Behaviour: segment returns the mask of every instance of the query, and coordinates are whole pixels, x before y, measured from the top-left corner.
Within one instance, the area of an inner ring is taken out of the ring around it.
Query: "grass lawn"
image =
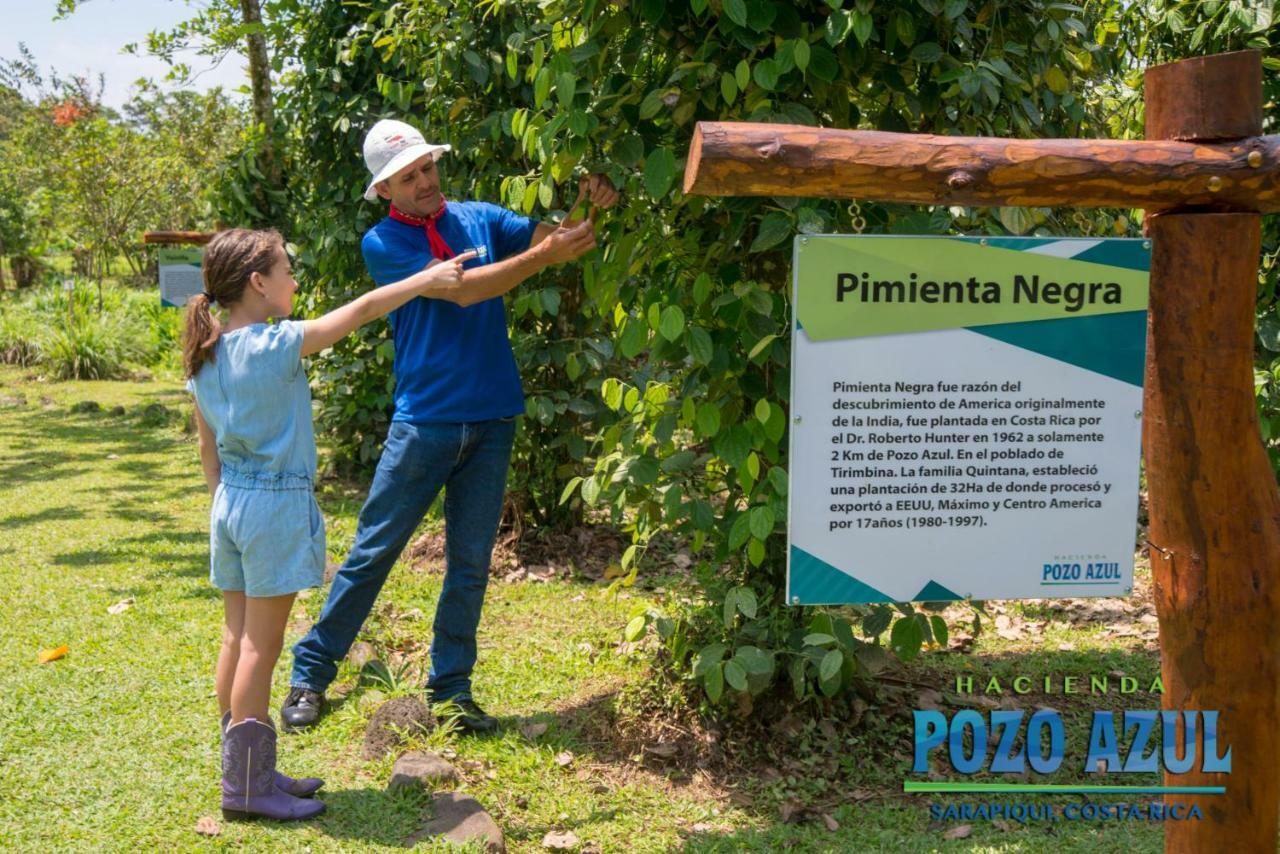
[[[429,797],[385,792],[393,757],[369,763],[360,756],[364,725],[381,700],[417,691],[416,667],[427,647],[439,575],[400,564],[363,636],[394,674],[386,685],[362,681],[354,665],[344,662],[337,684],[347,693],[315,731],[280,739],[284,770],[326,777],[327,815],[301,825],[224,823],[216,838],[194,832],[201,816],[218,816],[218,735],[212,673],[219,635],[221,599],[207,581],[207,499],[193,439],[180,430],[190,404],[174,377],[151,382],[44,382],[25,371],[0,366],[0,655],[11,664],[0,675],[0,848],[23,851],[240,849],[259,851],[369,851],[400,848],[421,822]],[[618,749],[598,723],[610,719],[619,688],[644,681],[645,655],[616,653],[625,616],[643,589],[615,601],[591,581],[495,582],[487,600],[476,683],[478,699],[505,721],[501,735],[481,740],[437,731],[416,744],[447,754],[464,777],[459,789],[478,798],[504,830],[509,851],[540,851],[546,832],[573,830],[585,850],[800,851],[1151,852],[1162,850],[1161,826],[1144,822],[973,823],[968,838],[945,838],[960,822],[930,823],[929,797],[905,797],[900,788],[910,762],[910,717],[873,709],[864,728],[844,730],[804,723],[758,745],[761,758],[731,771],[668,767]],[[956,674],[996,675],[1124,672],[1147,679],[1158,671],[1148,638],[1109,633],[1103,620],[1075,620],[1038,602],[1003,610],[1008,624],[977,639],[970,654],[931,654],[901,675],[905,682],[950,692]],[[327,484],[322,491],[332,560],[341,560],[351,540],[364,486]],[[1015,703],[1027,709],[1059,699],[1068,707],[1116,704],[1155,708],[1159,699],[1026,696]],[[323,604],[324,589],[300,598],[287,643],[295,641]],[[839,827],[833,831],[814,813],[801,822],[782,821],[794,803],[821,806]],[[181,412],[169,423],[139,413],[152,402]],[[65,644],[70,651],[62,660],[38,665],[38,652]],[[287,687],[288,651],[278,671],[274,707]],[[547,732],[532,739],[520,731],[529,722],[547,722]],[[72,411],[86,399],[100,403],[100,411]],[[128,598],[134,604],[115,615],[108,608]]]

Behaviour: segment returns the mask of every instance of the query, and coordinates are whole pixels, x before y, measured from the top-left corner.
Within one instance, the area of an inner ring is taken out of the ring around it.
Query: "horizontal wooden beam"
[[[776,124],[700,122],[695,130],[685,171],[684,193],[721,196],[766,196],[835,197],[899,203],[980,206],[1111,207],[1155,210],[1194,207],[1267,213],[1280,211],[1280,136],[1257,136],[1233,141],[1208,143],[1158,140],[1023,140],[839,130]]]
[[[202,245],[206,244],[211,240],[215,233],[211,232],[185,231],[149,231],[144,233],[143,240],[144,244],[179,244]]]

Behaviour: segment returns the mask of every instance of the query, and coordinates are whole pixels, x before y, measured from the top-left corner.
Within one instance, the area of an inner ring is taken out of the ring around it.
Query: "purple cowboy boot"
[[[321,801],[297,798],[280,790],[275,783],[276,733],[273,727],[251,717],[229,726],[224,733],[222,755],[222,809],[224,820],[242,820],[260,816],[281,821],[309,819],[323,812],[326,806]]]
[[[275,784],[282,791],[295,797],[306,798],[313,796],[324,784],[323,780],[316,778],[292,778],[276,770],[275,775]],[[231,716],[231,712],[225,712],[221,720],[221,729],[224,735]]]

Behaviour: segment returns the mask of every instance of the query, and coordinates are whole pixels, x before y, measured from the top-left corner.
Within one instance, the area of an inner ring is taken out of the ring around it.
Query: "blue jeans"
[[[514,418],[480,422],[416,424],[392,422],[367,500],[360,513],[354,548],[333,581],[326,604],[311,631],[295,645],[291,685],[323,693],[337,674],[337,662],[346,656],[392,568],[442,487],[445,491],[446,572],[435,615],[428,687],[435,701],[469,695],[476,656],[476,633],[488,579],[491,554],[502,510],[507,471],[515,432]]]

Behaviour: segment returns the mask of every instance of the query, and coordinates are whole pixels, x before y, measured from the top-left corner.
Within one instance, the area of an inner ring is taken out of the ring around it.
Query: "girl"
[[[190,300],[185,319],[184,370],[197,404],[195,412],[202,466],[213,498],[210,535],[212,583],[223,591],[225,624],[215,683],[222,717],[222,808],[227,819],[263,816],[280,820],[306,819],[323,812],[324,803],[308,799],[323,783],[315,778],[294,780],[275,771],[276,735],[268,714],[271,680],[296,592],[322,584],[326,558],[323,520],[312,492],[316,461],[309,386],[300,359],[327,348],[359,326],[384,315],[413,298],[456,293],[469,252],[432,265],[405,280],[376,289],[318,319],[267,324],[267,319],[289,316],[297,286],[279,233],[235,229],[218,233],[207,246],[203,261],[204,292]],[[228,309],[225,328],[210,313],[213,303]]]

